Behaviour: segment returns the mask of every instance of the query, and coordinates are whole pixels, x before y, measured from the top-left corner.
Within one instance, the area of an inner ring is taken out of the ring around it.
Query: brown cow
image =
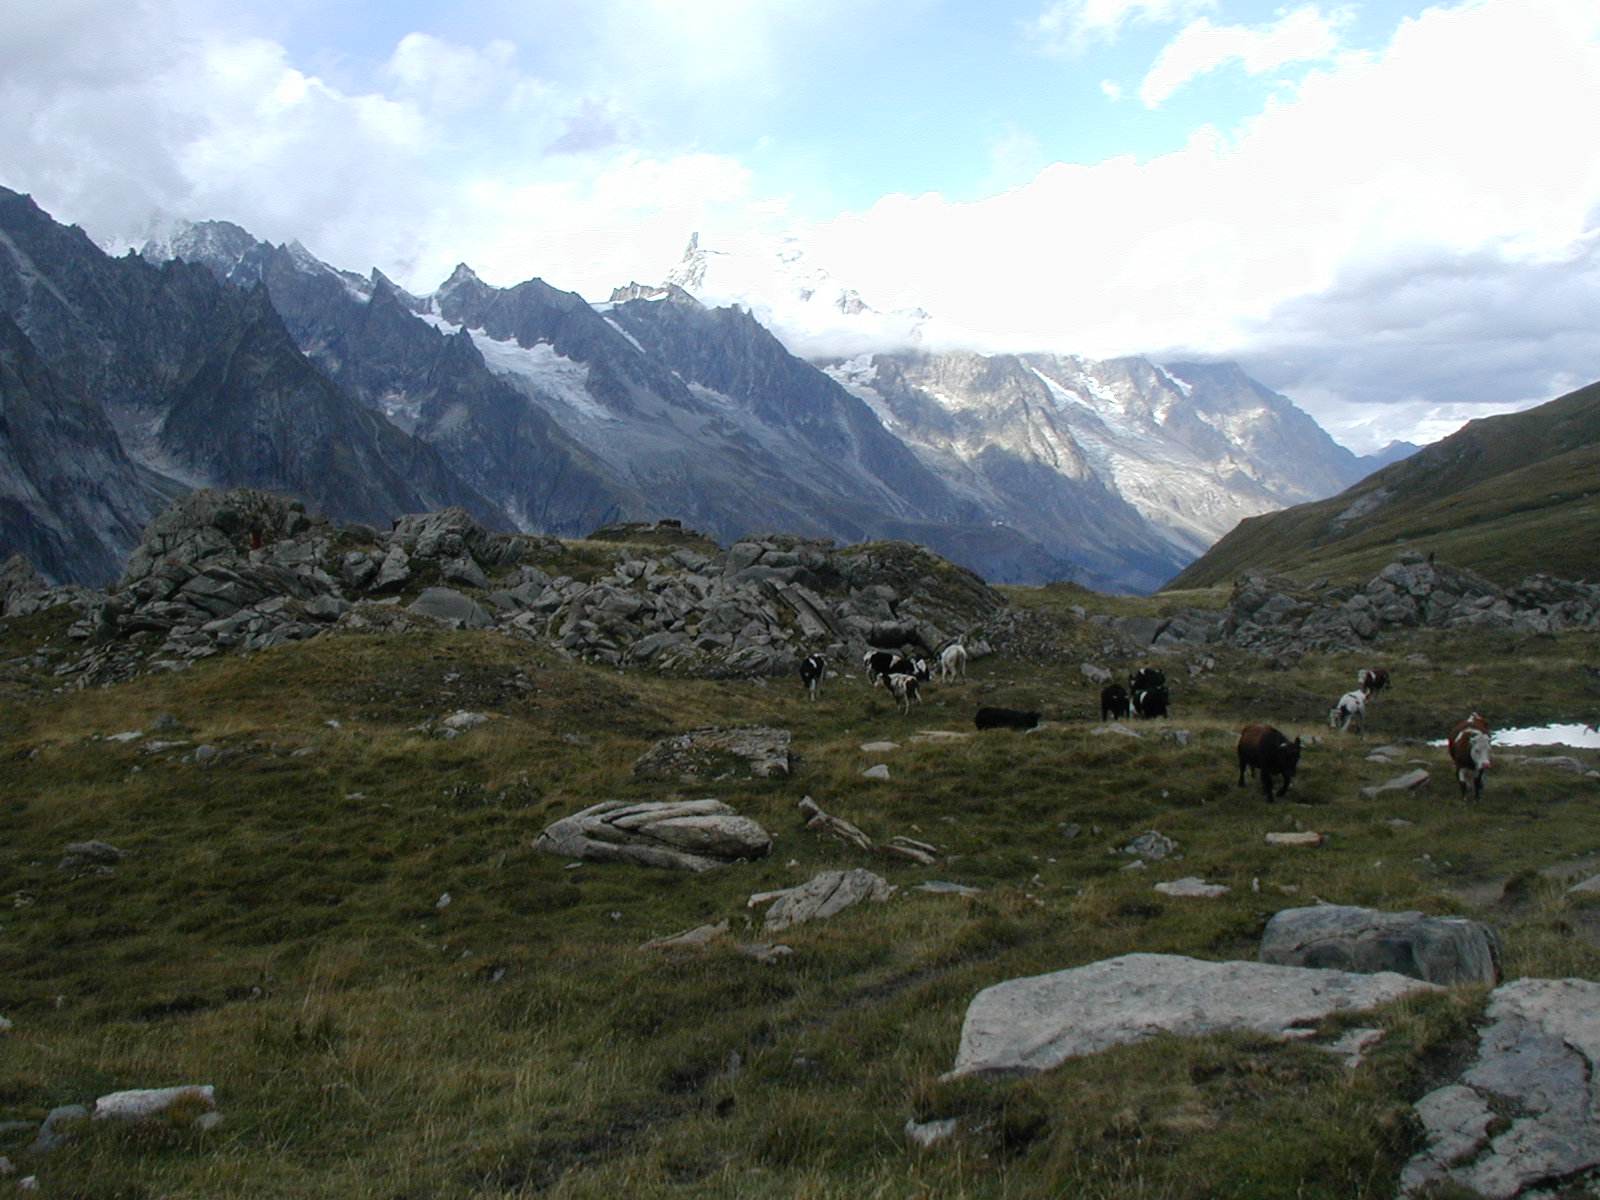
[[[1282,785],[1278,795],[1286,795],[1297,767],[1302,747],[1301,739],[1297,737],[1292,743],[1283,733],[1268,725],[1258,723],[1247,725],[1241,732],[1237,750],[1240,771],[1239,786],[1244,786],[1246,770],[1258,770],[1266,797],[1269,802],[1274,798],[1272,780],[1275,775],[1281,777]]]
[[[1487,721],[1479,714],[1475,712],[1454,726],[1447,741],[1448,753],[1456,772],[1462,798],[1465,800],[1470,782],[1475,800],[1481,796],[1484,772],[1493,765],[1490,751],[1491,735]]]

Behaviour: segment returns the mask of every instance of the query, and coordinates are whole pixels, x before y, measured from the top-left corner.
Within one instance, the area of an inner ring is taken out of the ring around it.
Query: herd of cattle
[[[931,658],[911,657],[897,650],[869,649],[863,660],[869,685],[886,687],[904,715],[921,702],[921,685],[936,678],[942,681],[965,680],[968,651],[959,640],[951,640],[934,651]],[[1245,785],[1247,772],[1257,773],[1267,801],[1286,795],[1297,769],[1302,749],[1302,738],[1292,739],[1268,724],[1254,723],[1244,726],[1237,745],[1240,787]],[[1118,682],[1108,683],[1100,693],[1101,720],[1166,717],[1171,699],[1164,671],[1147,665],[1133,672],[1126,687]],[[1484,718],[1475,712],[1455,725],[1445,743],[1464,799],[1470,789],[1474,798],[1481,796],[1485,771],[1492,765],[1490,728]],[[1363,728],[1368,700],[1391,685],[1389,671],[1380,667],[1360,670],[1357,688],[1342,695],[1330,711],[1329,726],[1342,732]],[[1029,730],[1039,725],[1042,713],[986,705],[978,709],[973,722],[979,730],[998,728]],[[818,699],[829,663],[824,655],[812,653],[801,662],[800,677],[810,699]]]

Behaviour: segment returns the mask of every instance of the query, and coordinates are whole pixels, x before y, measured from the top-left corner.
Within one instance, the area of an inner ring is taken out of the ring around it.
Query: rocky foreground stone
[[[980,992],[968,1006],[950,1079],[980,1072],[1038,1072],[1071,1059],[1164,1034],[1198,1036],[1229,1031],[1253,1031],[1282,1036],[1308,1030],[1330,1013],[1370,1009],[1436,985],[1390,972],[1369,974],[1245,962],[1211,962],[1180,956],[1136,953],[1048,974],[1002,982]]]

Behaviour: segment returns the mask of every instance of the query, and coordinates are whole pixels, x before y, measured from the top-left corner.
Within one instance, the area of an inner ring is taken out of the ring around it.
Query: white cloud
[[[1314,8],[1305,7],[1284,15],[1278,23],[1265,29],[1214,25],[1205,17],[1187,26],[1164,50],[1141,84],[1140,95],[1147,108],[1154,108],[1166,100],[1183,84],[1237,60],[1253,76],[1277,70],[1286,64],[1330,59],[1338,47],[1338,20],[1325,17]]]
[[[1590,249],[1600,211],[1600,9],[1559,0],[1483,0],[1405,22],[1385,53],[1336,59],[1275,99],[1255,121],[1226,135],[1201,128],[1182,150],[1142,163],[1121,157],[1092,166],[1054,164],[1021,189],[963,205],[937,195],[893,196],[816,232],[817,256],[876,304],[919,304],[993,347],[1050,347],[1090,354],[1173,352],[1237,357],[1264,370],[1291,360],[1306,369],[1272,369],[1268,384],[1313,387],[1320,371],[1353,398],[1378,402],[1410,398],[1424,405],[1550,397],[1562,380],[1600,374],[1600,266]],[[1540,302],[1559,280],[1560,304]]]
[[[1214,7],[1216,0],[1054,0],[1038,16],[1024,26],[1026,34],[1041,52],[1055,54],[1079,54],[1093,43],[1115,41],[1126,27],[1181,24]]]

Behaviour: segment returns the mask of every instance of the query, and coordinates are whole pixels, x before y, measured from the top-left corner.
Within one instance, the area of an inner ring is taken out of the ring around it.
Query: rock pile
[[[614,527],[580,562],[556,539],[492,533],[459,508],[403,517],[387,533],[310,516],[301,503],[248,489],[191,492],[152,521],[119,582],[105,594],[78,587],[52,588],[20,557],[0,566],[0,616],[22,615],[69,603],[82,615],[71,630],[85,651],[57,668],[83,684],[105,684],[154,668],[174,669],[235,647],[253,651],[339,629],[483,628],[548,642],[583,660],[705,676],[749,676],[791,672],[806,653],[818,650],[852,656],[871,642],[904,635],[932,646],[972,631],[1004,610],[1006,601],[974,575],[906,542],[836,548],[830,542],[779,535],[745,538],[724,550],[697,534],[660,538],[655,527]]]
[[[1151,645],[1173,647],[1222,644],[1267,654],[1348,650],[1370,643],[1386,631],[1423,627],[1439,629],[1500,629],[1527,634],[1600,627],[1600,585],[1534,576],[1511,588],[1502,588],[1468,569],[1432,562],[1418,551],[1406,551],[1361,587],[1312,584],[1250,571],[1237,583],[1226,607],[1220,612],[1189,608],[1137,630],[1122,621],[1118,629]]]

